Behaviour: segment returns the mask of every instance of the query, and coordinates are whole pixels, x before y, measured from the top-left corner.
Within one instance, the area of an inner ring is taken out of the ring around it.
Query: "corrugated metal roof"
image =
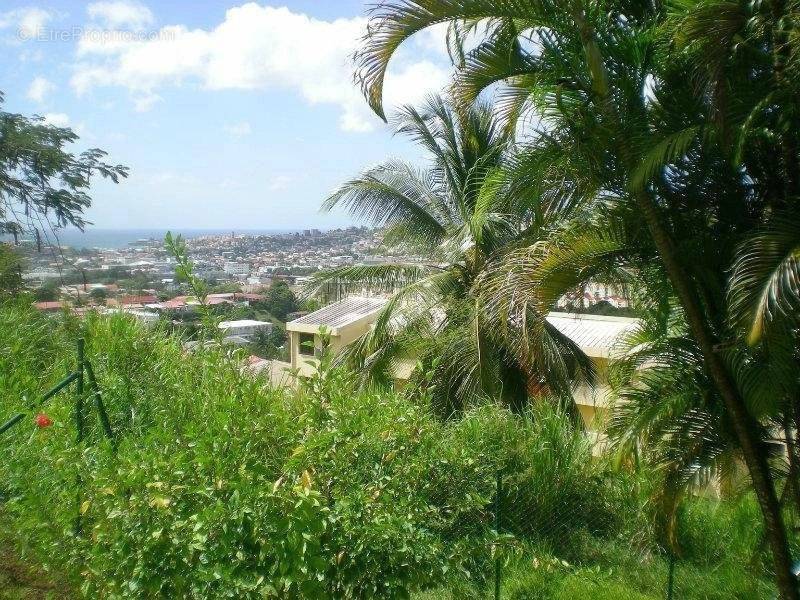
[[[318,326],[324,326],[330,329],[338,328],[378,311],[389,301],[385,298],[365,297],[350,297],[332,304],[294,320],[291,324]]]
[[[243,320],[221,321],[218,326],[221,329],[235,328],[240,327],[267,327],[271,328],[273,324],[270,322],[248,319],[241,319]]]
[[[597,315],[581,315],[566,313],[550,313],[547,317],[547,321],[582,348],[589,356],[608,356],[622,335],[636,327],[639,321],[633,318],[601,316]]]

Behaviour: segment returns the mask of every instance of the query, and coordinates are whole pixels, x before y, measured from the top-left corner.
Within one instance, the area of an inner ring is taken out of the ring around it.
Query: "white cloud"
[[[87,13],[91,19],[98,22],[103,27],[110,29],[125,29],[140,30],[153,24],[155,20],[154,16],[148,7],[137,2],[130,2],[123,0],[103,1],[90,3],[87,7]]]
[[[183,25],[166,26],[148,40],[90,35],[83,36],[78,46],[78,60],[71,84],[79,95],[99,86],[120,86],[128,89],[134,97],[153,95],[160,87],[191,82],[210,90],[237,89],[243,90],[284,89],[297,93],[310,105],[337,105],[341,111],[340,126],[347,131],[370,131],[378,121],[369,111],[352,79],[353,66],[350,59],[365,30],[367,20],[361,17],[336,19],[332,21],[319,20],[283,7],[279,8],[249,3],[228,10],[222,23],[211,29],[189,29]],[[395,60],[386,84],[387,105],[417,101],[427,93],[441,88],[448,80],[449,67],[435,63],[438,53],[433,60]]]
[[[200,180],[194,175],[189,173],[168,170],[164,171],[159,171],[144,176],[148,183],[156,185],[173,184],[184,186],[191,186],[199,184]]]
[[[34,39],[40,36],[46,24],[53,18],[53,14],[48,11],[34,7],[17,8],[10,11],[0,13],[0,29],[5,29],[14,28],[17,41],[22,41]]]
[[[281,191],[287,189],[292,181],[292,177],[285,175],[277,175],[270,180],[266,188],[270,191]]]
[[[47,95],[55,89],[55,85],[45,78],[41,76],[36,76],[28,88],[27,95],[28,98],[40,104],[44,102]]]
[[[251,134],[252,130],[251,126],[249,122],[244,121],[242,122],[228,125],[224,126],[224,131],[232,137],[236,138],[240,138]]]
[[[440,23],[424,29],[413,36],[412,40],[419,48],[440,53],[445,56],[448,54],[447,41],[447,32],[449,28],[449,23]]]
[[[133,98],[134,104],[134,108],[136,112],[146,112],[152,109],[154,105],[163,100],[160,96],[152,92],[146,92]]]
[[[70,120],[68,116],[64,113],[46,113],[43,115],[45,124],[52,125],[58,127],[65,127],[69,126]]]

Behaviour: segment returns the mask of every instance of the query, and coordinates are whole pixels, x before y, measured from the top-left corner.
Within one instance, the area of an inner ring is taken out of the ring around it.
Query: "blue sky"
[[[99,147],[109,151],[111,160],[131,167],[131,177],[117,186],[100,182],[93,187],[94,204],[87,216],[99,228],[147,228],[152,227],[249,229],[340,226],[351,222],[345,213],[320,214],[320,202],[338,183],[391,156],[419,160],[418,149],[391,135],[391,129],[370,113],[351,81],[352,67],[347,60],[364,28],[364,2],[346,0],[299,0],[282,3],[173,0],[144,2],[121,0],[91,2],[55,1],[40,4],[10,0],[0,6],[0,88],[6,95],[5,111],[44,115],[51,123],[73,127],[81,136],[80,147]],[[441,29],[422,33],[403,48],[389,71],[386,94],[388,104],[414,103],[445,85],[450,74]]]

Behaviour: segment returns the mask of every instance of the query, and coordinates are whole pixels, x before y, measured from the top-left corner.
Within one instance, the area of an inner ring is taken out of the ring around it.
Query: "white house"
[[[247,263],[232,261],[226,261],[223,266],[223,271],[227,274],[235,276],[248,276],[250,273],[250,265]]]
[[[329,349],[335,353],[354,341],[369,330],[376,319],[379,312],[386,304],[387,299],[381,298],[355,296],[336,302],[286,324],[286,330],[289,336],[291,366],[305,376],[312,374],[316,368],[314,357],[322,342],[321,332],[323,328],[329,337]]]
[[[269,331],[273,328],[273,323],[269,322],[247,319],[242,320],[224,321],[220,323],[218,327],[222,331],[225,338],[241,338],[249,341],[258,330],[265,330]]]
[[[613,360],[620,338],[637,327],[639,321],[635,318],[552,312],[547,317],[547,321],[561,333],[575,342],[594,364],[598,377],[596,387],[579,386],[574,391],[574,399],[590,434],[596,441],[595,451],[601,451],[604,444],[603,430],[609,414],[611,396],[607,378],[609,361]],[[354,341],[371,328],[388,299],[371,297],[350,297],[332,304],[288,323],[286,329],[289,335],[291,368],[306,376],[314,373],[317,363],[315,356],[321,345],[321,331],[323,327],[330,338],[329,348],[335,353]],[[394,375],[396,384],[402,386],[410,377],[416,363],[411,359],[397,363]]]

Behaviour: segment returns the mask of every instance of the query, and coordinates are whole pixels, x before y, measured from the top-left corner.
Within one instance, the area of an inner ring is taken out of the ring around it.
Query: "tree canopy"
[[[50,125],[40,116],[29,117],[0,110],[0,229],[16,238],[24,232],[36,234],[37,240],[46,239],[53,229],[70,225],[83,229],[87,223],[82,214],[91,204],[89,190],[92,178],[98,176],[117,182],[128,175],[127,167],[105,163],[106,152],[95,148],[76,153],[70,147],[78,141],[78,135],[69,128]],[[4,97],[0,92],[0,107]]]
[[[724,470],[733,455],[745,463],[762,510],[782,597],[797,599],[777,486],[783,472],[772,468],[767,443],[775,423],[782,423],[791,462],[796,464],[798,387],[799,214],[800,158],[797,141],[800,71],[797,3],[696,0],[675,3],[577,0],[408,0],[377,5],[357,59],[357,77],[373,110],[385,117],[382,94],[388,63],[405,40],[431,25],[447,24],[455,71],[451,92],[456,106],[469,107],[488,95],[494,98],[494,110],[517,126],[516,146],[493,176],[493,190],[512,190],[505,215],[514,225],[541,206],[557,206],[563,216],[545,236],[494,254],[471,288],[486,321],[519,352],[546,322],[544,318],[566,286],[578,286],[601,273],[631,286],[646,318],[620,380],[621,407],[614,428],[620,452],[649,448],[665,473],[663,497],[677,499],[687,485]],[[795,469],[784,485],[796,485],[798,474]]]
[[[286,321],[287,315],[298,310],[298,300],[286,281],[280,280],[275,280],[264,294],[265,298],[257,304],[265,310],[281,321]]]
[[[22,277],[23,267],[22,259],[6,244],[0,242],[0,299],[16,296],[23,290],[23,281]]]

